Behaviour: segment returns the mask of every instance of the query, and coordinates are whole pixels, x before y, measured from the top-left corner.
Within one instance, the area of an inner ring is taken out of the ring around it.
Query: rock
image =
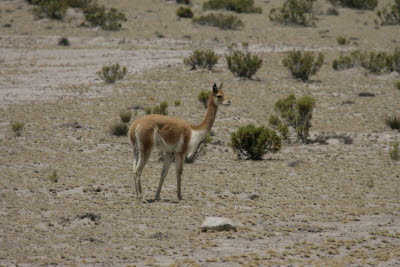
[[[236,232],[237,231],[236,227],[233,222],[229,219],[221,217],[207,217],[201,225],[201,228],[203,232],[212,231],[228,231],[232,229]]]

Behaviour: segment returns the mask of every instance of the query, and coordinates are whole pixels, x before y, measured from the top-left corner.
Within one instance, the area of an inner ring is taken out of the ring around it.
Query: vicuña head
[[[181,190],[181,178],[185,156],[192,156],[195,152],[200,143],[211,129],[215,119],[218,108],[221,105],[230,106],[230,100],[222,89],[223,82],[218,88],[216,84],[213,85],[213,92],[210,97],[206,114],[204,119],[199,125],[192,125],[181,119],[160,115],[147,115],[135,121],[130,128],[129,134],[133,147],[134,155],[133,172],[134,170],[135,187],[138,201],[142,199],[142,194],[140,178],[142,171],[148,160],[153,149],[157,148],[165,153],[164,161],[159,184],[156,194],[155,199],[159,201],[161,188],[171,163],[175,157],[177,184],[177,196],[180,201],[182,199]]]

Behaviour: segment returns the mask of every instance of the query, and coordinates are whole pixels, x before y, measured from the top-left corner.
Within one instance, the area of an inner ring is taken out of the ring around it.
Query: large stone
[[[236,227],[233,222],[229,219],[221,217],[207,217],[201,225],[201,228],[203,232],[212,231],[228,231],[232,229],[236,232]]]

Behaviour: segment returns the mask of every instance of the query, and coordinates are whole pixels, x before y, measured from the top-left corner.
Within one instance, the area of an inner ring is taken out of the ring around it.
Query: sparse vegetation
[[[261,160],[264,154],[268,152],[276,152],[280,150],[281,146],[281,139],[276,133],[276,132],[264,126],[256,127],[252,124],[248,124],[250,125],[239,127],[238,131],[231,134],[230,145],[239,155],[242,155],[252,160]]]
[[[195,17],[191,20],[195,23],[202,25],[217,27],[224,30],[235,30],[240,28],[244,26],[243,22],[236,16],[230,14],[216,13],[208,13],[210,14],[199,16],[201,17]]]
[[[367,187],[371,189],[372,188],[374,187],[374,182],[372,178],[369,178],[366,183]]]
[[[12,122],[11,124],[10,122],[11,130],[14,132],[15,136],[21,136],[21,134],[25,124],[22,122]]]
[[[107,83],[114,83],[118,80],[122,79],[125,75],[127,72],[127,68],[125,67],[120,67],[119,63],[118,63],[107,66],[103,66],[101,70],[97,72],[97,75],[103,80]]]
[[[396,115],[393,115],[389,117],[385,120],[386,125],[390,127],[391,129],[398,130],[400,131],[400,116]]]
[[[168,104],[166,101],[162,101],[164,102],[161,102],[159,106],[155,106],[153,109],[153,114],[168,115],[168,110],[167,112]]]
[[[191,66],[191,69],[201,68],[206,69],[212,70],[213,66],[218,63],[219,56],[211,49],[203,49],[205,50],[199,49],[193,50],[193,54],[188,57],[184,58],[184,64],[187,65]]]
[[[309,130],[312,126],[311,121],[312,117],[312,113],[315,106],[315,99],[309,96],[304,96],[296,101],[295,95],[291,94],[287,98],[279,99],[275,104],[275,111],[279,116],[270,115],[269,121],[270,125],[278,130],[281,134],[284,139],[290,141],[288,137],[289,131],[289,126],[293,127],[295,130],[298,138],[301,142],[306,143],[309,135]]]
[[[63,0],[59,1],[55,0],[43,0],[39,1],[31,1],[32,4],[36,4],[37,6],[32,8],[31,11],[37,20],[38,19],[39,19],[47,17],[52,19],[61,20],[65,17],[68,6],[68,5],[67,1]]]
[[[52,173],[51,173],[49,178],[51,179],[49,180],[55,183],[59,182],[58,181],[58,175],[56,170],[53,170]]]
[[[345,45],[349,44],[349,40],[345,37],[341,36],[338,36],[336,39],[338,44],[341,45]]]
[[[192,10],[188,7],[182,7],[182,6],[178,8],[176,12],[177,16],[183,18],[192,18],[193,16],[194,15]]]
[[[203,8],[204,10],[215,9],[213,10],[220,9],[225,9],[231,11],[233,11],[239,13],[262,13],[262,9],[259,7],[254,7],[254,0],[209,0],[205,2],[204,1]]]
[[[316,0],[286,0],[281,8],[272,8],[270,11],[269,18],[271,21],[283,24],[292,24],[306,26],[314,26],[316,18],[315,13],[313,6]]]
[[[180,106],[181,105],[181,101],[179,100],[175,100],[174,105],[176,106]]]
[[[120,114],[120,118],[123,123],[129,123],[130,119],[131,121],[132,113],[128,110],[124,110],[126,111],[121,111]]]
[[[110,131],[113,135],[120,136],[127,136],[127,135],[129,128],[127,124],[128,123],[126,123],[119,121],[114,123],[110,126]]]
[[[376,0],[329,0],[329,2],[333,5],[338,5],[338,4],[344,7],[352,8],[357,9],[361,9],[374,10],[377,5],[378,1]]]
[[[150,107],[146,107],[144,110],[146,115],[147,115],[151,114],[152,110]]]
[[[381,21],[381,25],[399,25],[400,23],[400,0],[394,0],[395,3],[388,9],[384,8],[381,10],[377,12],[377,16],[379,17]]]
[[[321,68],[324,61],[324,55],[321,53],[318,54],[317,60],[315,60],[315,56],[313,52],[302,51],[298,50],[293,50],[288,52],[286,57],[282,61],[282,65],[289,70],[294,78],[298,78],[304,81],[308,80],[310,76],[314,75]]]
[[[86,21],[89,22],[91,27],[95,27],[97,26],[101,27],[101,29],[109,31],[115,31],[120,30],[122,26],[121,22],[127,20],[125,15],[114,8],[108,10],[103,6],[100,7],[96,5],[89,7],[84,10],[85,16]]]
[[[389,150],[389,152],[390,158],[397,161],[400,160],[400,159],[399,142],[395,142],[393,145],[392,149]]]
[[[339,59],[335,59],[332,64],[332,68],[336,70],[343,70],[348,69],[354,67],[355,63],[352,57],[350,56],[344,56],[341,54]]]
[[[199,103],[200,101],[203,105],[205,109],[206,108],[208,107],[208,102],[212,93],[211,91],[201,90],[197,97],[198,97]]]
[[[252,55],[252,53],[248,51],[248,43],[242,43],[242,45],[235,44],[231,44],[228,48],[229,50],[229,54],[225,56],[227,63],[228,69],[232,72],[235,77],[244,77],[250,79],[258,70],[261,66],[263,61],[256,55]]]

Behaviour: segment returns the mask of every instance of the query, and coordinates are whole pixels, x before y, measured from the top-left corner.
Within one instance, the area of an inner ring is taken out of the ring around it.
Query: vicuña
[[[198,125],[192,125],[181,119],[177,118],[160,115],[147,115],[135,121],[130,128],[129,135],[133,146],[134,156],[133,167],[137,199],[142,201],[142,193],[140,177],[153,149],[157,148],[164,152],[165,156],[159,184],[155,197],[156,201],[160,199],[160,192],[165,178],[168,172],[170,165],[175,157],[177,184],[177,196],[180,201],[182,199],[181,190],[181,178],[185,156],[192,157],[200,143],[211,129],[213,125],[219,105],[230,106],[230,101],[222,89],[222,82],[219,89],[215,83],[213,86],[213,92],[210,97],[206,114],[204,120]]]

